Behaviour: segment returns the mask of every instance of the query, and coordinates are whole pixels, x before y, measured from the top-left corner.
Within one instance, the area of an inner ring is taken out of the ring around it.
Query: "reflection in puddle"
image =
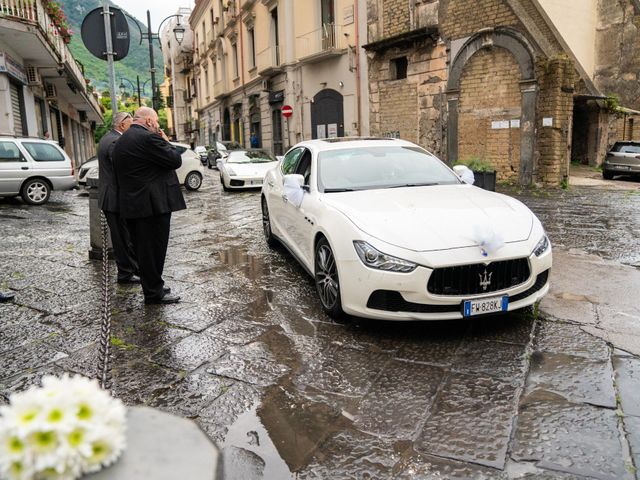
[[[231,267],[241,266],[244,273],[247,278],[253,280],[259,279],[265,276],[265,266],[263,261],[257,257],[248,253],[244,248],[233,247],[219,252],[218,251],[219,259],[222,263]]]

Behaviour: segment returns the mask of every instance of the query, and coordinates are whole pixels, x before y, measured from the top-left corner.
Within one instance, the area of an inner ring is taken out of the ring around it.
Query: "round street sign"
[[[102,7],[92,10],[84,19],[81,28],[81,37],[87,50],[100,59],[107,60],[106,50],[105,27]],[[129,28],[125,15],[121,10],[109,5],[109,9],[112,14],[111,18],[112,42],[114,53],[114,60],[117,61],[124,59],[128,54],[130,41]]]
[[[284,105],[281,110],[282,114],[285,118],[289,118],[293,114],[293,110],[291,106],[288,105]]]

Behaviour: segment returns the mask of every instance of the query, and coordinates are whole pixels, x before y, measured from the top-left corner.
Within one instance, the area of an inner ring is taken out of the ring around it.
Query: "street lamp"
[[[126,87],[124,83],[125,80],[131,87],[131,92],[135,91],[135,87],[131,81],[123,77],[119,77],[121,81],[119,87],[121,95],[124,97],[124,96],[126,92]]]
[[[153,33],[151,27],[151,22],[150,11],[147,9],[147,32],[143,32],[136,19],[135,23],[138,27],[140,31],[140,45],[145,38],[148,42],[149,48],[149,58],[151,79],[152,101],[153,110],[157,110],[157,89],[155,77],[155,71],[156,73],[153,51],[153,40],[156,39],[160,42],[160,37],[159,33],[164,22],[171,18],[177,17],[177,23],[173,30],[175,38],[180,46],[184,38],[185,29],[181,22],[183,15],[181,14],[176,14],[168,16],[161,21],[158,27],[158,33]]]

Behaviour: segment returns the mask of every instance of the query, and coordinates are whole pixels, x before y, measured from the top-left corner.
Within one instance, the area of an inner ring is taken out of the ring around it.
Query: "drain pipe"
[[[356,0],[354,3],[355,37],[355,42],[356,82],[357,117],[357,135],[361,136],[361,82],[360,59],[360,47],[359,32],[360,28],[359,13],[359,8],[360,0]]]

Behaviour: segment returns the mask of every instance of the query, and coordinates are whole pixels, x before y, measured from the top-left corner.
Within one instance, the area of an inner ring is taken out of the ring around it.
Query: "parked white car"
[[[31,138],[0,137],[0,197],[10,197],[20,195],[26,204],[41,205],[48,201],[52,190],[67,190],[75,188],[77,184],[73,163],[66,153],[56,142]]]
[[[224,161],[217,164],[220,171],[220,178],[224,191],[235,189],[260,188],[267,172],[277,164],[276,158],[267,151],[262,149],[254,149],[250,150],[230,150]]]
[[[323,308],[331,316],[338,317],[345,313],[366,318],[392,320],[429,320],[456,319],[483,314],[511,311],[531,305],[543,297],[549,289],[548,279],[552,261],[551,246],[541,223],[527,207],[513,198],[466,184],[442,161],[415,144],[396,139],[348,139],[341,138],[309,141],[297,144],[265,178],[261,198],[264,235],[270,246],[278,239],[312,276]]]
[[[176,148],[181,155],[182,160],[182,164],[180,168],[176,170],[179,182],[184,185],[187,190],[197,190],[201,187],[204,173],[204,168],[200,161],[199,157],[188,145],[174,142],[171,142]],[[95,158],[83,164],[80,170],[81,184],[86,185],[86,178],[97,178],[99,175],[98,164],[98,160]]]

